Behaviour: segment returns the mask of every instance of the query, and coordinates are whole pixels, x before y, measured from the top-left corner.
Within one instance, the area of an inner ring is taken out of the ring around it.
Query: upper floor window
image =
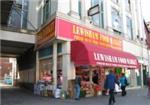
[[[42,1],[39,1],[39,3],[37,7],[36,6],[38,13],[38,26],[40,26],[41,25],[43,21],[42,18],[42,9],[43,11],[42,6]]]
[[[81,4],[81,0],[79,0],[78,3],[78,11],[80,18],[81,16],[81,6],[82,8]]]
[[[112,0],[113,2],[118,4],[119,2],[119,0]]]
[[[43,0],[39,1],[39,3],[37,7],[38,15],[38,24],[39,26],[46,22],[49,18],[50,20],[50,17],[56,13],[57,7],[57,0]]]
[[[103,14],[104,16],[103,11],[103,0],[91,0],[91,5],[92,7],[98,4],[99,6],[100,11],[99,9],[100,12],[99,13],[92,16],[92,18],[93,24],[99,27],[103,27],[102,28],[104,27],[104,23]]]
[[[48,0],[44,0],[43,15],[43,24],[46,20],[47,22],[48,17],[49,19],[50,13],[50,1]]]
[[[129,12],[131,9],[131,5],[130,0],[125,0],[125,7]]]
[[[8,26],[20,28],[22,28],[26,29],[27,28],[27,24],[28,20],[27,22],[28,14],[28,0],[17,0],[15,5],[14,3],[12,6],[12,8],[10,12],[8,22]]]
[[[99,4],[99,0],[91,0],[91,5],[93,6]]]
[[[114,8],[113,7],[111,12],[112,16],[112,26],[115,31],[121,32],[121,17],[119,11]]]
[[[132,19],[127,16],[126,18],[127,26],[127,34],[130,39],[134,39],[133,38],[132,25]]]

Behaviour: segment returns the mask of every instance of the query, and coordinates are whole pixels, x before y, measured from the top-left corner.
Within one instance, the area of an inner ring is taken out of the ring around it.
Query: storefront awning
[[[139,67],[138,61],[135,56],[129,53],[128,53],[121,51],[109,48],[105,48],[97,45],[98,46],[84,42],[76,41],[72,41],[71,44],[71,59],[75,64],[76,65],[97,65],[109,67],[119,67],[128,68],[132,68],[134,69]]]

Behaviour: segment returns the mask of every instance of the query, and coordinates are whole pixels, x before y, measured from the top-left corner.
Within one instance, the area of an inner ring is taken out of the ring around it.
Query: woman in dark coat
[[[116,77],[112,71],[110,70],[108,75],[106,77],[105,84],[105,88],[109,90],[109,105],[112,105],[116,102],[114,94],[115,87],[115,83],[119,84],[118,83]]]

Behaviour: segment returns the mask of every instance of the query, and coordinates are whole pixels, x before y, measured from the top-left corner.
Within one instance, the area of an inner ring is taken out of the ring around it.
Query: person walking
[[[108,75],[106,76],[105,85],[106,89],[110,90],[109,91],[109,105],[112,105],[116,102],[114,94],[115,87],[115,83],[119,84],[118,83],[116,79],[116,77],[112,71],[110,70]]]
[[[128,84],[127,78],[126,77],[124,73],[122,73],[122,75],[120,79],[119,80],[121,87],[122,92],[122,96],[125,96],[126,94],[126,87]]]
[[[79,75],[76,75],[75,82],[75,100],[79,100],[80,98],[80,91],[81,83],[81,79]]]
[[[149,76],[147,80],[148,90],[148,96],[150,99],[150,78]]]

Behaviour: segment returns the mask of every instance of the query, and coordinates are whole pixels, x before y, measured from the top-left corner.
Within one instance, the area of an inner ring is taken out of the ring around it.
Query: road
[[[87,98],[81,98],[81,100],[77,101],[73,99],[68,99],[64,100],[51,98],[49,97],[45,97],[37,96],[33,95],[33,93],[26,90],[25,90],[18,88],[6,87],[8,88],[2,88],[1,93],[1,105],[108,105],[108,96],[103,96]],[[130,90],[128,90],[128,92],[127,96],[123,97],[120,94],[120,93],[116,95],[116,100],[117,102],[113,105],[150,105],[150,98],[147,97],[147,91],[145,87],[144,89]]]

